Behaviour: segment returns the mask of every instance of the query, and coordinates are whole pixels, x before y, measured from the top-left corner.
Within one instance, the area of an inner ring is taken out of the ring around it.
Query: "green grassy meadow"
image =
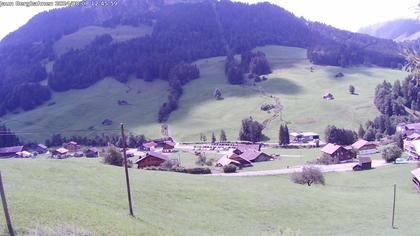
[[[274,103],[274,99],[269,97],[271,95],[279,98],[284,108],[281,116],[275,120],[263,131],[274,143],[278,138],[278,128],[281,123],[288,122],[290,131],[312,131],[322,134],[327,125],[333,124],[339,127],[355,129],[362,123],[373,118],[379,113],[373,103],[374,89],[383,79],[392,82],[398,79],[404,79],[407,73],[402,71],[373,67],[363,67],[343,68],[328,66],[317,66],[310,63],[307,58],[305,49],[276,46],[268,46],[255,49],[265,52],[272,66],[273,73],[267,76],[269,79],[254,86],[234,86],[229,84],[223,72],[225,57],[203,59],[196,62],[199,67],[201,77],[187,84],[184,88],[184,93],[179,102],[179,109],[172,113],[168,123],[170,127],[170,134],[178,141],[198,141],[201,133],[206,134],[209,140],[212,131],[218,137],[221,129],[225,130],[229,140],[237,140],[241,119],[251,116],[261,122],[273,115],[260,110],[262,103]],[[132,78],[126,86],[110,78],[99,82],[86,90],[73,90],[61,93],[53,93],[53,100],[56,104],[52,106],[45,105],[35,110],[18,114],[10,114],[4,117],[5,124],[15,131],[31,133],[21,137],[26,140],[38,140],[42,141],[53,133],[70,129],[81,129],[96,128],[90,134],[100,133],[106,128],[100,125],[105,118],[111,119],[117,124],[124,121],[129,130],[137,134],[144,134],[151,139],[161,137],[160,126],[157,122],[157,116],[160,105],[167,100],[167,82],[159,80],[149,83]],[[212,96],[215,88],[222,89],[224,100],[218,101]],[[326,92],[331,92],[337,99],[327,102],[321,98]],[[132,106],[117,106],[117,100],[126,99]],[[357,95],[349,95],[348,88],[350,84],[355,86]],[[333,76],[339,72],[344,73],[345,77],[337,79]],[[262,90],[269,96],[262,96]],[[316,70],[310,72],[311,65]]]
[[[90,26],[84,27],[73,33],[68,35],[64,36],[54,44],[53,49],[56,55],[62,55],[73,48],[74,50],[83,48],[91,43],[96,37],[101,35],[108,34],[112,36],[114,42],[118,42],[125,41],[135,38],[142,37],[152,32],[152,27],[144,25],[141,25],[136,27],[130,26],[118,26],[114,28],[108,28],[96,26]]]
[[[297,231],[302,235],[420,235],[420,229],[417,224],[420,213],[418,209],[419,195],[411,182],[410,170],[414,169],[415,165],[394,165],[364,172],[332,173],[326,174],[326,185],[309,187],[293,184],[287,176],[247,177],[222,177],[198,176],[165,172],[143,171],[135,169],[130,169],[135,219],[128,216],[123,168],[100,164],[97,159],[77,159],[57,160],[41,159],[16,159],[0,160],[0,168],[3,176],[13,223],[19,235],[25,234],[30,229],[36,226],[51,227],[64,224],[75,226],[94,235],[278,235],[279,230],[287,228]],[[392,195],[394,183],[397,184],[396,229],[391,229]],[[0,219],[0,229],[5,230],[3,215]]]

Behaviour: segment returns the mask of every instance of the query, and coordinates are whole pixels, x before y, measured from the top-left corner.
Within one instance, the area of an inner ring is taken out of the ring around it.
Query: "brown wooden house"
[[[134,163],[137,164],[139,169],[152,166],[159,166],[164,162],[168,160],[168,158],[167,156],[160,153],[153,152],[149,152],[143,157],[139,159]]]
[[[171,141],[164,141],[163,146],[163,152],[164,152],[168,153],[173,151],[175,147],[175,143]]]
[[[63,144],[63,147],[69,151],[71,152],[75,152],[79,151],[80,147],[80,145],[78,145],[78,143],[74,141],[70,141],[70,142]]]
[[[242,158],[251,162],[256,162],[269,161],[273,159],[271,156],[262,152],[251,149],[247,149],[249,150],[246,150],[242,153],[239,156]]]
[[[52,156],[63,156],[68,154],[69,150],[65,148],[60,148],[56,149],[55,152],[54,150],[52,154],[54,155]]]
[[[374,154],[378,152],[377,147],[378,146],[374,143],[361,139],[351,145],[353,149],[357,152],[358,155],[365,155]]]
[[[157,143],[153,141],[150,142],[144,143],[143,142],[142,148],[143,150],[148,151],[152,151],[157,147]]]
[[[321,149],[321,152],[325,155],[327,155],[333,158],[337,158],[340,162],[344,161],[348,161],[354,159],[355,157],[355,155],[351,150],[340,145],[336,145],[331,143],[329,143]]]
[[[11,147],[6,147],[0,148],[0,155],[1,157],[12,156],[16,155],[16,153],[21,152],[24,150],[24,146],[13,146]]]
[[[84,155],[89,158],[94,158],[99,156],[99,152],[97,148],[91,147],[93,148],[90,148],[84,151]]]
[[[234,153],[232,154],[228,157],[228,158],[232,160],[234,160],[238,162],[239,162],[241,167],[247,167],[252,166],[252,165],[251,161],[250,161],[246,159],[240,155],[238,155]]]
[[[216,167],[222,167],[226,166],[230,164],[232,164],[238,167],[241,167],[241,163],[235,160],[228,158],[228,155],[224,155],[223,157],[219,159],[216,163]]]
[[[42,144],[38,144],[36,148],[35,148],[37,153],[39,154],[43,154],[48,152],[48,149],[46,145]]]
[[[372,168],[372,162],[371,158],[366,156],[361,156],[363,157],[359,157],[359,163],[353,167],[354,172],[355,171],[368,170]]]

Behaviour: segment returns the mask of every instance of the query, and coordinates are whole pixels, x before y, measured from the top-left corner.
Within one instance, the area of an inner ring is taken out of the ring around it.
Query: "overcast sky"
[[[302,16],[309,20],[318,21],[343,29],[353,31],[357,31],[360,27],[398,18],[414,18],[415,16],[413,7],[417,5],[420,0],[271,0],[269,1],[280,6],[292,12],[299,17]],[[31,7],[18,7],[0,7],[0,40],[10,32],[14,31],[24,24],[32,17],[39,12],[44,11],[51,8]],[[263,0],[240,0],[249,3],[263,2]],[[12,0],[0,0],[0,4],[3,2]]]

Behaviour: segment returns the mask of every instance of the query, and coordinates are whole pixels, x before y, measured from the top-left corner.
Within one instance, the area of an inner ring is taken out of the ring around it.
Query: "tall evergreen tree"
[[[365,131],[361,123],[359,126],[358,132],[358,136],[360,139],[364,139],[363,138],[366,132]]]
[[[218,139],[222,142],[226,142],[227,141],[227,137],[225,132],[222,128],[220,135],[220,139]]]
[[[212,132],[212,135],[211,142],[214,143],[216,142],[216,138],[214,132]]]

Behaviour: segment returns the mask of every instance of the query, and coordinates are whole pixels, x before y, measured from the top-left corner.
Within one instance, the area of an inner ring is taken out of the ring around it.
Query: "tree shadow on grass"
[[[296,95],[302,92],[303,88],[301,86],[290,80],[282,78],[271,78],[261,83],[262,87],[264,88],[267,93],[279,93],[289,95]]]

